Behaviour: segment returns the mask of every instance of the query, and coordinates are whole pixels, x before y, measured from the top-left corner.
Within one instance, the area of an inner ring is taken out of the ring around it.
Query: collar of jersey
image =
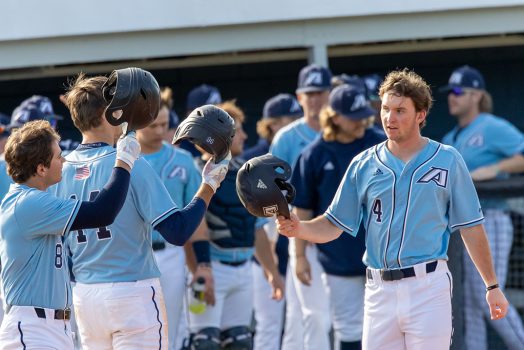
[[[110,146],[110,145],[104,142],[95,142],[97,143],[92,143],[80,144],[77,148],[77,150],[81,150],[98,148],[103,147]]]

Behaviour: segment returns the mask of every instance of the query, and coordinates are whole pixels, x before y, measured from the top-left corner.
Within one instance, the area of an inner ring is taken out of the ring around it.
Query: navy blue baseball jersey
[[[439,259],[447,259],[447,250],[451,232],[461,228],[473,226],[483,223],[484,219],[475,188],[463,159],[456,149],[428,139],[428,144],[407,163],[403,162],[389,151],[385,142],[365,151],[354,158],[347,170],[334,198],[325,214],[327,219],[344,231],[356,236],[360,223],[364,224],[366,232],[366,250],[363,261],[365,265],[375,269],[404,267]]]
[[[327,142],[320,136],[301,153],[293,170],[291,182],[296,187],[296,197],[293,204],[299,208],[312,210],[315,217],[324,213],[331,203],[341,181],[352,159],[364,150],[386,140],[385,134],[375,129],[368,129],[362,138],[351,143]],[[318,258],[326,273],[334,275],[347,276],[363,274],[365,270],[362,259],[365,248],[363,225],[362,224],[356,237],[343,234],[336,240],[326,243],[317,245],[319,251]]]

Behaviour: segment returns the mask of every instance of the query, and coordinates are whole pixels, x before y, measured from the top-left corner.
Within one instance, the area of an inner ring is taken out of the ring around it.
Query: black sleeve
[[[114,167],[110,178],[104,187],[97,196],[94,201],[82,201],[76,217],[71,227],[71,231],[82,229],[96,228],[111,225],[122,208],[127,195],[130,181],[130,173],[125,169],[118,167]]]
[[[198,227],[205,214],[207,208],[204,200],[196,196],[185,208],[172,214],[154,227],[169,243],[179,246],[183,246],[195,231]]]

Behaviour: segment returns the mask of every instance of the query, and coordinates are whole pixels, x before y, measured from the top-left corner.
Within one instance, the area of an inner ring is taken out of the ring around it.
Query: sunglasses
[[[453,94],[455,96],[461,96],[467,93],[468,91],[467,89],[460,87],[453,87],[448,91],[448,95],[451,94]]]

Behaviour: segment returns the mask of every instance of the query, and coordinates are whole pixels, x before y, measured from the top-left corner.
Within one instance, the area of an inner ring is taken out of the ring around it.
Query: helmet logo
[[[262,208],[265,216],[272,216],[277,214],[278,212],[278,205],[274,204],[276,205],[273,205],[265,207]]]
[[[263,189],[267,189],[267,187],[264,182],[260,179],[259,179],[257,184],[257,188]]]
[[[214,142],[214,138],[213,138],[210,136],[206,138],[206,142],[209,144],[213,144]]]

